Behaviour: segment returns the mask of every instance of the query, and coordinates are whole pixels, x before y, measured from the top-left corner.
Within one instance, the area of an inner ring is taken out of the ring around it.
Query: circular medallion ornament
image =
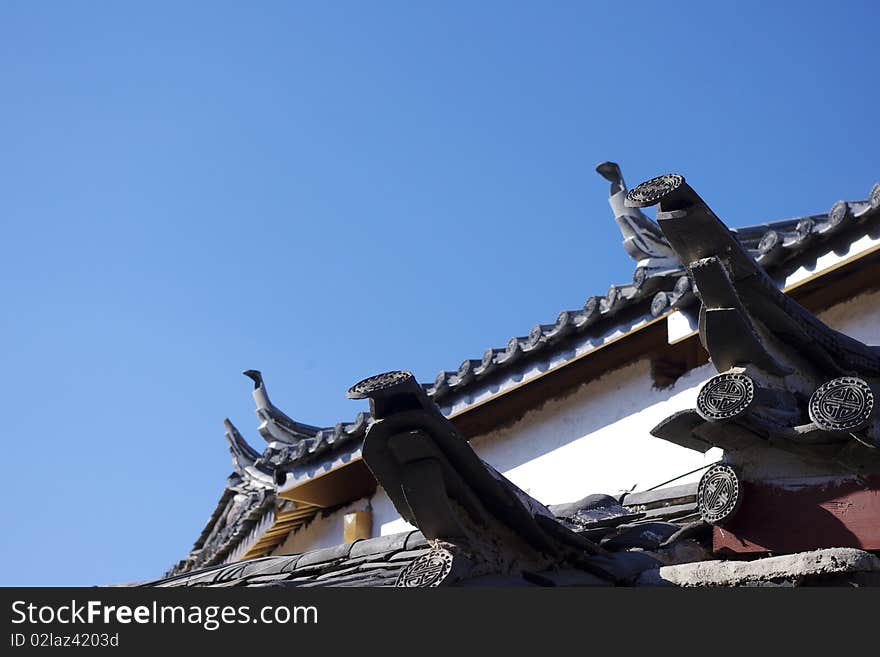
[[[763,235],[758,244],[758,250],[761,254],[765,254],[771,252],[780,244],[781,240],[779,234],[773,230],[769,230]]]
[[[700,390],[697,401],[697,412],[705,419],[709,421],[727,420],[736,417],[748,409],[754,400],[755,394],[755,388],[751,379],[743,374],[733,373],[714,375]]]
[[[626,196],[626,204],[630,207],[647,207],[658,203],[663,197],[677,189],[684,181],[683,176],[673,173],[669,173],[653,178],[640,184],[628,192]]]
[[[528,345],[533,348],[539,344],[543,335],[543,329],[540,324],[536,324],[530,331],[528,339]]]
[[[391,371],[369,377],[357,383],[348,390],[347,397],[354,399],[363,399],[378,391],[393,387],[413,377],[411,372],[403,370],[401,371]]]
[[[874,406],[874,396],[872,390],[864,380],[854,377],[841,377],[827,382],[818,388],[809,399],[809,415],[811,420],[822,429],[828,431],[851,431],[863,428],[872,414]]]
[[[457,375],[460,381],[468,378],[473,372],[474,368],[474,363],[469,359],[462,362],[457,371]]]
[[[849,205],[844,201],[837,201],[832,208],[828,215],[828,222],[832,227],[836,227],[842,224],[849,214]]]
[[[621,291],[619,287],[615,285],[611,285],[606,296],[605,300],[606,308],[611,308],[620,301],[622,295]]]
[[[437,587],[447,578],[452,569],[453,559],[452,553],[442,548],[433,548],[430,552],[416,559],[403,569],[398,576],[395,587]]]
[[[685,275],[686,276],[680,276],[676,282],[673,291],[674,296],[680,297],[688,292],[691,288],[691,282],[689,277]]]
[[[585,302],[583,307],[584,313],[587,318],[592,318],[600,313],[600,301],[599,297],[593,296],[588,298]]]
[[[572,320],[571,312],[563,310],[557,316],[555,323],[555,330],[558,332],[569,325]]]
[[[810,217],[799,221],[795,228],[795,232],[799,241],[805,239],[814,233],[815,229],[815,223]]]
[[[653,298],[651,304],[651,312],[652,316],[657,317],[663,313],[669,307],[669,299],[667,293],[663,291],[659,291]]]
[[[697,505],[699,513],[704,521],[713,525],[721,525],[734,516],[742,502],[742,488],[738,477],[734,469],[724,464],[711,467],[704,473],[699,482],[697,490]]]
[[[633,285],[637,288],[641,288],[644,284],[648,277],[647,269],[644,267],[638,267],[634,270],[633,277]]]
[[[346,427],[346,432],[350,435],[359,434],[367,425],[369,414],[362,411],[356,415],[354,422]]]

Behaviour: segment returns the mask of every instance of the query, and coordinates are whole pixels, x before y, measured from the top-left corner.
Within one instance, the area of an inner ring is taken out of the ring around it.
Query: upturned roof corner
[[[880,350],[832,329],[782,291],[753,256],[680,174],[668,174],[646,181],[628,193],[626,203],[634,208],[657,204],[658,225],[692,277],[699,301],[699,337],[719,374],[706,382],[699,392],[696,409],[672,415],[651,431],[655,436],[683,444],[699,440],[724,448],[729,455],[765,441],[776,447],[816,459],[826,459],[857,471],[868,461],[878,462],[875,448],[880,447],[880,423],[874,413],[874,397],[880,386]]]

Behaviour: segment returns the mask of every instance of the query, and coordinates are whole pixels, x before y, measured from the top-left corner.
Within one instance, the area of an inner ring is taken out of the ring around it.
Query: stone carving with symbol
[[[868,423],[874,409],[874,395],[869,385],[864,380],[854,377],[841,377],[825,383],[816,390],[810,399],[809,410],[810,419],[821,428],[828,431],[853,431],[861,429]]]
[[[703,520],[709,524],[721,525],[734,516],[742,501],[742,492],[739,479],[734,469],[724,464],[711,467],[701,477],[697,490],[697,506]]]
[[[755,394],[755,388],[751,379],[743,374],[729,373],[731,374],[721,374],[711,378],[700,390],[697,402],[697,411],[705,420],[720,420],[733,418],[748,409],[754,400]]]
[[[408,565],[400,574],[395,584],[396,587],[419,588],[440,586],[449,575],[453,565],[453,556],[451,552],[443,548],[435,547],[426,554],[418,558]]]

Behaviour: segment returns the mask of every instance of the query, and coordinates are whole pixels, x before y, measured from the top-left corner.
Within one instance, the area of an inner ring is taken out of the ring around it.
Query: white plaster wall
[[[394,507],[392,502],[385,491],[380,488],[372,498],[373,512],[373,531],[374,535],[385,535],[414,530],[416,528],[401,518]]]
[[[844,333],[857,340],[869,345],[880,345],[880,291],[860,295],[849,301],[833,306],[817,316],[833,328]]]
[[[686,373],[674,386],[661,390],[653,388],[648,359],[643,359],[582,386],[567,397],[550,401],[529,413],[513,426],[478,437],[471,442],[477,453],[531,495],[546,504],[569,502],[593,493],[616,494],[625,490],[644,490],[719,460],[721,451],[713,449],[705,455],[650,436],[649,430],[672,413],[694,406],[700,385],[716,372],[709,364]]]
[[[608,373],[599,379],[582,386],[566,397],[550,401],[528,413],[513,425],[475,438],[471,443],[478,454],[515,483],[545,504],[570,502],[593,493],[615,494],[628,489],[644,490],[717,461],[723,453],[714,448],[704,455],[650,436],[649,430],[664,418],[677,411],[694,407],[699,388],[715,371],[710,363],[688,372],[669,388],[658,390],[652,386],[648,358]],[[342,541],[342,515],[347,511],[366,508],[368,500],[373,509],[373,535],[384,535],[412,529],[396,512],[387,495],[380,489],[372,498],[360,500],[326,518],[319,518],[289,537],[275,553],[291,553],[335,545]],[[880,344],[880,292],[872,292],[833,307],[818,316],[830,326],[868,344]],[[697,480],[701,473],[697,472],[674,481],[680,483]]]

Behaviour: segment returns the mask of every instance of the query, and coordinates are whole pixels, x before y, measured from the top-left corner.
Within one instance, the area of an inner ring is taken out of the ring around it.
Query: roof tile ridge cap
[[[296,440],[306,437],[312,437],[324,427],[298,421],[291,417],[271,401],[263,375],[260,370],[249,369],[241,372],[255,383],[252,392],[258,417],[261,417],[261,412],[265,414],[285,431],[293,435]]]
[[[564,309],[559,312],[554,323],[543,324],[539,323],[532,328],[528,336],[511,337],[504,348],[491,347],[485,350],[482,359],[466,359],[457,371],[441,370],[432,384],[421,384],[426,387],[429,396],[446,398],[471,384],[479,381],[487,375],[508,368],[523,357],[537,352],[546,345],[551,346],[558,343],[561,339],[584,331],[595,324],[598,320],[612,318],[620,311],[648,298],[629,293],[638,288],[631,283],[613,284],[610,289],[621,292],[612,304],[608,304],[608,296],[593,295],[588,298],[582,309]],[[467,363],[481,362],[472,369],[474,375],[463,381],[459,376],[462,367]]]

